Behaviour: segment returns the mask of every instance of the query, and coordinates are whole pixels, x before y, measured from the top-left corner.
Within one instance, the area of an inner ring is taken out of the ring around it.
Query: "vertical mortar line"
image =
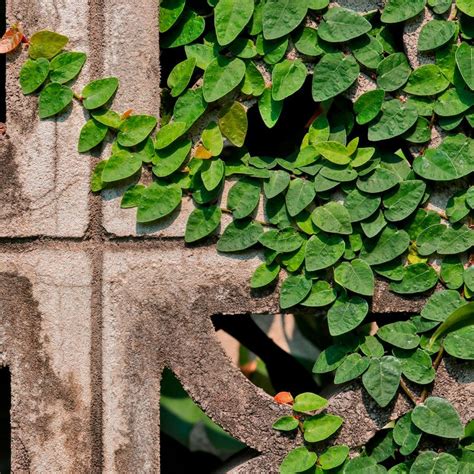
[[[102,348],[102,297],[103,275],[103,251],[104,233],[102,225],[102,205],[101,196],[89,192],[89,224],[86,235],[91,244],[87,251],[92,267],[91,306],[91,422],[91,473],[102,473],[104,464],[103,441],[103,380],[102,371],[103,367]],[[89,14],[89,23],[88,32],[90,53],[89,57],[90,65],[90,80],[99,79],[103,73],[104,49],[104,40],[102,32],[105,17],[104,10],[104,0],[88,0]],[[100,154],[94,154],[91,158],[91,171],[100,160]]]
[[[6,120],[6,55],[0,55],[0,123],[5,124]],[[6,28],[6,1],[2,0],[0,3],[0,34],[3,34]],[[0,130],[0,134],[2,134],[2,130]]]

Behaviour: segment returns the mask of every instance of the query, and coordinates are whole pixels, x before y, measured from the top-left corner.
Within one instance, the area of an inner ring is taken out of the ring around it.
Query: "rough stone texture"
[[[0,164],[4,174],[0,186],[2,205],[0,212],[0,236],[23,236],[38,235],[65,236],[82,236],[87,228],[88,218],[89,158],[77,153],[77,142],[79,131],[84,122],[82,108],[75,104],[63,115],[57,119],[39,120],[36,105],[37,97],[23,97],[18,82],[18,73],[27,55],[25,47],[21,52],[8,56],[7,81],[7,135],[0,142]],[[84,0],[69,2],[57,0],[19,0],[7,4],[9,22],[22,21],[28,34],[41,28],[50,29],[67,34],[70,38],[70,46],[74,49],[92,53],[88,37],[89,18],[88,2]],[[90,79],[90,70],[87,65],[74,88],[79,91]]]
[[[7,253],[0,254],[0,364],[9,366],[12,378],[12,462],[15,472],[46,472],[83,473],[92,472],[92,439],[90,359],[91,326],[90,322],[91,270],[88,258],[83,252],[33,251],[21,254]]]
[[[290,441],[279,437],[271,427],[272,419],[285,412],[267,395],[248,381],[231,363],[216,339],[210,317],[215,314],[269,313],[279,309],[273,296],[256,297],[248,290],[248,279],[260,260],[256,255],[229,258],[220,256],[212,249],[187,249],[179,247],[171,250],[135,252],[107,252],[104,259],[104,315],[103,346],[105,471],[113,471],[117,469],[156,472],[159,467],[159,380],[163,366],[168,366],[179,378],[190,395],[218,424],[250,447],[274,455],[265,461],[266,470],[253,472],[269,472],[288,449]]]

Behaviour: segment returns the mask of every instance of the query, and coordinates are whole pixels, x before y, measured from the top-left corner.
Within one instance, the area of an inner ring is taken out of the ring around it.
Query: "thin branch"
[[[400,385],[403,390],[405,393],[414,404],[417,405],[418,403],[417,399],[413,393],[408,387],[405,382],[403,378],[401,376],[400,381]]]
[[[440,363],[441,363],[444,352],[444,348],[445,347],[441,346],[433,363],[433,367],[435,371],[436,372],[439,367]],[[431,390],[429,390],[428,387],[424,388],[420,396],[420,402],[418,403],[422,403],[425,401],[429,394]],[[433,383],[429,386],[432,388]]]

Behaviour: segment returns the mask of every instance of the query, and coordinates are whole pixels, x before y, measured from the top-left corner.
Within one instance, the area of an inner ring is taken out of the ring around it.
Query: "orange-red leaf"
[[[129,109],[123,113],[120,118],[122,119],[120,120],[124,120],[131,116],[133,113],[133,109]]]
[[[277,403],[282,404],[293,404],[293,400],[294,401],[292,396],[291,393],[287,392],[280,392],[274,396],[274,399]]]
[[[198,145],[195,150],[194,154],[195,158],[200,159],[209,159],[213,156],[212,155],[203,145]]]
[[[0,54],[5,54],[14,51],[19,45],[22,41],[23,37],[23,33],[20,25],[14,25],[6,30],[0,42]]]

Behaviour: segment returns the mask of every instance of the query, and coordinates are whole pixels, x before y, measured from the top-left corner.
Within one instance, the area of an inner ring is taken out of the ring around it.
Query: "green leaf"
[[[207,105],[203,97],[202,88],[199,88],[195,90],[188,90],[181,96],[177,100],[174,107],[173,118],[175,122],[183,122],[187,124],[187,129],[189,129],[203,114],[206,111]]]
[[[338,43],[345,42],[358,37],[370,31],[372,27],[370,23],[362,16],[350,10],[343,8],[336,7],[334,8],[330,8],[327,13],[323,16],[323,22],[319,25],[318,32],[319,37],[325,41]]]
[[[474,90],[474,47],[466,43],[461,43],[457,49],[455,57],[457,66],[465,82],[471,90]]]
[[[373,336],[370,335],[365,337],[364,343],[361,344],[360,349],[366,356],[370,357],[381,358],[384,354],[384,348],[382,344]]]
[[[404,349],[412,349],[418,346],[420,339],[416,332],[416,328],[414,324],[408,321],[398,321],[383,326],[377,331],[377,336],[384,341],[396,347]]]
[[[142,161],[140,157],[128,152],[129,151],[122,150],[113,154],[107,161],[102,173],[102,180],[107,183],[119,181],[131,177],[141,169],[142,165]]]
[[[329,233],[332,233],[348,235],[352,233],[352,228],[349,213],[343,205],[334,201],[331,201],[324,205],[316,208],[310,216],[317,227]]]
[[[336,282],[344,288],[358,294],[368,296],[372,296],[374,292],[374,275],[369,265],[364,260],[356,259],[351,262],[343,262],[334,270],[334,278]]]
[[[376,69],[383,58],[383,51],[384,51],[382,43],[377,39],[370,35],[363,35],[350,43],[350,47],[355,58],[364,66],[370,69]]]
[[[140,203],[142,195],[146,188],[144,185],[138,184],[132,186],[127,189],[123,195],[120,205],[121,208],[131,208],[138,207]]]
[[[428,4],[436,14],[441,14],[445,13],[450,9],[452,4],[452,0],[428,0]]]
[[[474,231],[464,224],[463,226],[450,227],[444,232],[438,244],[437,251],[439,255],[451,255],[461,253],[471,248],[474,244]]]
[[[30,59],[35,59],[42,58],[51,59],[55,56],[65,47],[69,40],[68,37],[61,35],[57,33],[45,30],[34,33],[29,40],[29,47],[28,51]]]
[[[272,95],[274,100],[279,101],[283,100],[300,90],[304,83],[308,72],[306,67],[301,60],[284,60],[274,66],[272,73]]]
[[[425,263],[416,263],[405,268],[405,273],[402,280],[399,282],[394,282],[390,283],[390,290],[396,293],[403,294],[412,294],[424,292],[434,287],[438,281],[438,276],[433,267]]]
[[[347,148],[347,147],[340,143],[335,141],[325,141],[318,143],[314,146],[316,153],[320,154],[329,161],[336,164],[343,165],[350,163],[351,160],[350,157],[351,154]]]
[[[316,193],[312,182],[300,178],[296,178],[291,180],[285,199],[289,215],[293,217],[300,213],[305,208],[314,200]]]
[[[368,139],[374,142],[383,140],[387,140],[401,135],[410,129],[416,122],[418,118],[418,113],[416,108],[408,102],[404,103],[396,99],[385,101],[382,107],[382,116],[375,122],[369,126]]]
[[[458,438],[462,437],[464,433],[464,429],[460,419],[459,415],[453,406],[445,399],[438,397],[428,397],[425,402],[416,406],[412,413],[412,421],[422,431],[429,434],[445,438]]]
[[[468,90],[457,88],[450,88],[442,94],[437,100],[434,106],[434,112],[441,117],[452,117],[466,112],[474,103],[474,93]]]
[[[327,314],[329,331],[332,336],[338,336],[349,332],[359,326],[365,318],[367,316],[369,308],[366,300],[358,296],[354,296],[349,298],[345,297],[340,298],[332,305]]]
[[[205,128],[202,133],[201,139],[203,144],[206,149],[210,151],[213,156],[217,156],[220,155],[223,149],[223,137],[219,127],[217,123],[212,121]]]
[[[311,291],[307,298],[302,302],[302,306],[309,307],[321,307],[326,306],[330,304],[336,299],[337,293],[335,289],[333,289],[329,283],[325,281],[318,281],[313,283]]]
[[[186,122],[170,122],[162,127],[158,130],[156,137],[155,148],[159,150],[167,147],[171,144],[177,139],[185,132],[186,128]]]
[[[235,101],[229,106],[222,110],[219,114],[218,119],[219,127],[223,135],[227,137],[236,147],[242,147],[244,144],[248,128],[248,121],[246,109],[241,103]]]
[[[424,307],[421,311],[421,316],[426,319],[434,321],[443,322],[456,310],[465,304],[465,300],[463,300],[458,292],[453,290],[445,290],[436,292],[428,298]]]
[[[451,41],[456,31],[456,25],[453,21],[439,20],[431,20],[422,27],[418,40],[418,50],[422,52],[431,51],[443,46],[450,41]]]
[[[154,167],[153,168],[153,174],[158,177],[167,177],[179,169],[184,163],[191,149],[191,141],[187,139],[182,139],[177,141],[176,141],[167,147],[162,149],[156,150],[156,154],[153,160]]]
[[[50,68],[50,80],[53,82],[66,83],[72,80],[79,74],[87,59],[87,55],[80,52],[66,52],[57,56],[51,61]]]
[[[150,185],[143,193],[137,212],[137,222],[142,223],[147,223],[155,221],[170,214],[180,205],[182,196],[182,189],[176,184],[161,185],[155,182]]]
[[[80,134],[78,146],[78,150],[81,154],[88,151],[95,147],[103,141],[107,135],[108,127],[90,118],[82,128]]]
[[[426,189],[426,185],[423,181],[417,180],[411,180],[400,183],[397,189],[387,194],[383,201],[385,218],[389,221],[394,222],[404,220],[414,212],[423,198]]]
[[[94,192],[98,192],[102,190],[106,185],[107,184],[102,181],[102,173],[104,168],[107,163],[107,160],[103,160],[98,162],[91,175],[90,183],[91,185],[91,191]]]
[[[393,430],[393,437],[396,443],[401,446],[400,453],[405,456],[407,456],[415,450],[421,438],[422,432],[413,423],[411,419],[411,411],[400,417],[397,421]]]
[[[122,121],[118,113],[111,110],[103,109],[96,109],[90,112],[91,115],[96,121],[105,125],[109,128],[118,129]]]
[[[220,208],[214,205],[209,207],[199,208],[192,211],[187,220],[185,234],[185,242],[190,243],[195,242],[210,235],[215,232],[220,225],[222,212]]]
[[[399,360],[392,356],[384,356],[380,358],[372,359],[369,367],[362,377],[362,381],[365,388],[371,397],[377,402],[379,406],[383,407],[387,406],[397,393],[401,374],[401,364]]]
[[[343,424],[343,420],[340,416],[325,414],[319,414],[309,418],[304,421],[304,440],[311,443],[322,441],[333,435]]]
[[[312,281],[308,279],[303,275],[289,275],[283,283],[280,292],[280,305],[282,309],[287,309],[303,301],[308,295],[312,287]]]
[[[308,240],[306,248],[305,264],[308,271],[315,271],[324,269],[329,267],[336,263],[342,256],[345,250],[345,244],[343,238],[337,235],[329,235],[322,233],[313,236]]]
[[[245,63],[241,60],[237,58],[231,59],[225,57],[219,56],[211,62],[205,71],[203,79],[203,89],[204,99],[208,102],[213,102],[223,97],[237,87],[244,77],[246,69]]]
[[[228,225],[217,243],[217,250],[221,252],[235,252],[245,250],[251,247],[257,243],[259,238],[263,233],[263,228],[260,224],[248,219],[244,220],[240,220],[234,221]]]
[[[400,361],[402,365],[402,373],[406,378],[415,383],[422,384],[426,384],[430,383],[435,379],[436,373],[432,365],[432,361],[429,353],[419,348],[414,351],[407,351],[398,349],[394,350],[394,354]]]
[[[303,245],[304,240],[298,231],[291,227],[280,230],[272,229],[262,234],[259,239],[260,243],[266,247],[274,250],[279,253],[285,253],[297,250]]]
[[[419,14],[424,8],[426,4],[426,0],[388,0],[382,13],[381,20],[385,23],[398,23],[412,18]]]
[[[320,455],[318,463],[324,470],[328,470],[333,469],[343,464],[347,457],[349,453],[349,447],[345,445],[336,445],[328,448]]]
[[[256,97],[262,95],[265,89],[265,82],[263,77],[261,73],[257,68],[253,62],[249,62],[246,67],[246,70],[243,83],[241,89],[243,93],[248,95],[252,95]]]
[[[251,288],[261,288],[266,286],[270,284],[275,281],[279,274],[280,270],[280,265],[274,263],[268,264],[264,263],[258,266],[253,275],[251,281]]]
[[[117,139],[119,144],[124,147],[132,147],[142,142],[148,137],[155,127],[157,123],[157,119],[155,117],[147,115],[132,115],[121,123]]]
[[[360,70],[359,66],[355,59],[350,55],[346,56],[342,53],[331,53],[323,56],[321,60],[316,65],[314,69],[312,88],[312,94],[314,102],[321,102],[334,97],[348,89],[356,80],[359,74]]]
[[[175,24],[173,29],[161,37],[160,42],[160,46],[163,48],[175,48],[189,44],[199,38],[204,31],[205,27],[205,19],[201,16],[198,15],[193,11],[187,8],[180,17],[178,22]]]
[[[359,97],[354,104],[354,111],[357,115],[356,120],[359,125],[364,125],[376,118],[380,111],[382,107],[384,100],[385,92],[379,88],[375,90],[369,91],[359,96]]]
[[[171,71],[168,77],[167,81],[167,85],[171,90],[171,97],[177,97],[184,91],[188,85],[194,72],[196,64],[196,58],[189,58],[177,64]]]
[[[270,40],[280,38],[286,35],[295,29],[303,20],[307,12],[307,0],[269,0],[265,2],[263,9],[263,34],[265,39]]]
[[[294,41],[295,46],[297,50],[304,55],[316,57],[321,55],[325,52],[323,48],[319,45],[319,41],[317,31],[315,28],[303,27],[297,35]]]
[[[432,348],[434,344],[439,337],[444,335],[449,332],[473,324],[474,320],[474,302],[470,302],[455,309],[437,329],[431,337],[429,342],[428,349]]]
[[[273,423],[272,428],[281,431],[291,431],[295,430],[298,426],[299,422],[298,419],[297,419],[292,416],[283,416]]]
[[[322,409],[326,407],[328,403],[326,399],[316,394],[310,392],[306,392],[300,394],[295,397],[294,403],[292,407],[294,411],[299,412],[305,413]]]
[[[371,458],[380,463],[394,457],[398,447],[393,439],[393,434],[392,430],[387,430],[385,436],[377,438],[373,441],[369,447],[368,452]]]
[[[286,190],[290,182],[290,176],[288,172],[281,170],[276,171],[271,171],[269,180],[264,182],[264,193],[267,199],[271,199]]]
[[[397,229],[391,226],[387,226],[382,232],[376,242],[364,242],[363,247],[360,253],[360,258],[366,261],[370,265],[379,265],[390,261],[401,255],[407,250],[410,243],[410,239],[407,233],[403,230]]]
[[[432,133],[429,120],[423,117],[419,117],[414,127],[406,132],[402,137],[409,142],[413,144],[421,144],[429,142],[431,138]]]
[[[453,357],[465,360],[474,360],[474,323],[473,325],[462,327],[449,333],[444,340],[444,347],[447,353]]]
[[[186,0],[161,0],[160,2],[159,29],[160,33],[164,33],[170,29],[176,22],[185,8]]]
[[[386,472],[385,468],[382,466],[377,464],[375,460],[371,457],[364,456],[360,456],[350,460],[344,467],[344,474],[382,474]]]
[[[361,222],[361,226],[364,233],[367,237],[372,238],[378,235],[383,229],[387,224],[384,217],[383,213],[380,209],[379,211],[370,217],[370,218],[363,222]]]
[[[49,70],[49,60],[42,58],[35,60],[27,59],[20,70],[19,76],[20,84],[23,94],[29,94],[35,91],[44,83],[48,76]]]
[[[461,220],[469,214],[470,210],[467,201],[469,191],[466,189],[459,191],[449,198],[448,202],[446,206],[446,213],[451,223],[455,223]]]
[[[471,17],[474,17],[474,5],[472,5],[471,0],[456,0],[456,5],[458,9],[467,15]]]
[[[344,205],[349,214],[351,223],[366,219],[374,214],[377,210],[381,202],[381,197],[363,193],[357,189],[353,189],[346,197]]]
[[[220,159],[215,159],[211,160],[206,160],[202,166],[201,171],[201,178],[205,187],[207,191],[211,191],[217,188],[220,184],[225,174],[225,166],[224,162]]]
[[[83,101],[82,104],[86,109],[91,110],[104,106],[113,96],[117,90],[119,85],[118,79],[114,77],[110,77],[93,81],[85,86],[82,92]]]
[[[426,451],[419,454],[410,468],[410,474],[424,474],[428,473],[439,474],[454,474],[458,472],[458,463],[455,457],[446,453],[436,453],[432,451]]]
[[[73,96],[73,91],[68,87],[55,82],[47,84],[42,90],[39,97],[39,118],[44,119],[59,114],[72,102]]]
[[[322,351],[317,359],[313,368],[313,373],[325,373],[330,372],[338,368],[342,364],[345,359],[348,352],[349,352],[346,347],[338,345],[331,345],[326,349]]]
[[[435,252],[439,246],[442,238],[447,229],[447,225],[439,224],[428,226],[425,230],[424,230],[417,236],[416,243],[417,248],[416,249],[418,254],[423,256],[427,256]]]
[[[309,469],[315,465],[317,458],[316,452],[309,451],[306,447],[302,446],[291,450],[283,460],[278,471],[282,474],[293,474],[296,472],[301,472]]]
[[[470,291],[474,293],[474,267],[472,266],[465,269],[464,272],[463,276],[464,282],[466,286]]]
[[[411,72],[411,68],[404,53],[394,53],[382,60],[377,67],[377,83],[378,87],[385,91],[394,91],[402,87],[407,81]]]
[[[438,94],[444,91],[450,84],[448,80],[444,75],[439,67],[433,64],[427,64],[416,69],[412,72],[404,89],[404,91],[410,94],[420,96],[430,96]]]
[[[260,200],[260,191],[261,187],[259,181],[251,178],[243,177],[233,185],[229,192],[227,200],[227,206],[233,213],[234,219],[240,219],[249,216],[256,208]]]
[[[273,128],[277,122],[280,116],[283,106],[283,101],[275,101],[272,96],[272,87],[265,89],[258,102],[258,106],[261,117],[267,128]]]
[[[370,360],[366,357],[362,357],[360,354],[354,353],[349,355],[337,369],[335,374],[334,383],[341,384],[352,380],[362,375],[366,371],[369,366]]]
[[[254,11],[254,0],[220,0],[217,4],[214,11],[214,22],[217,40],[221,46],[225,46],[234,41],[248,23],[250,20]]]
[[[456,256],[447,256],[442,260],[441,267],[440,276],[446,287],[450,289],[456,289],[460,288],[463,284],[463,274],[464,268],[459,256],[455,255]]]

